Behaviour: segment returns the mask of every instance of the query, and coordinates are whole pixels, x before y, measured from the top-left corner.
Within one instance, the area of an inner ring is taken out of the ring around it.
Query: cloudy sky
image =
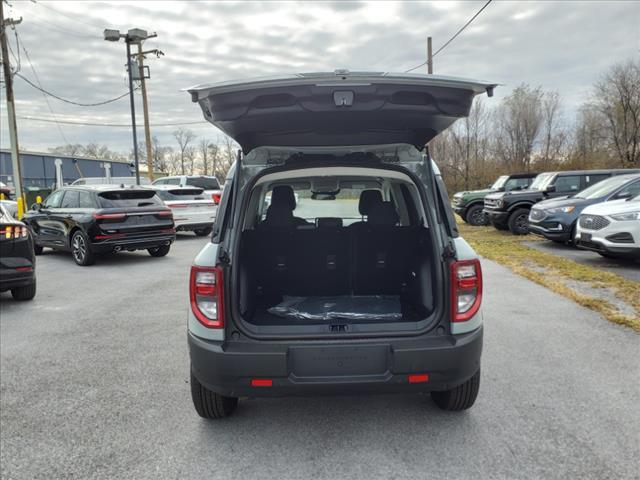
[[[13,31],[9,33],[13,64],[20,60],[20,73],[35,82],[37,76],[44,89],[65,98],[84,103],[98,102],[126,93],[125,44],[105,42],[102,37],[103,28],[142,28],[159,35],[145,43],[144,49],[160,48],[166,56],[148,59],[152,74],[148,84],[152,124],[202,121],[200,110],[181,89],[195,84],[272,74],[347,68],[353,70],[404,71],[425,61],[427,35],[433,36],[434,52],[480,9],[486,1],[430,2],[222,2],[114,1],[110,2],[10,0],[11,7],[5,6],[5,15],[24,20],[17,28],[19,48]],[[578,105],[589,95],[590,87],[611,64],[640,55],[640,1],[504,1],[494,0],[468,28],[434,59],[435,73],[489,80],[503,84],[488,103],[495,104],[516,85],[525,82],[561,92],[566,119],[570,122]],[[123,153],[131,149],[131,134],[128,128],[43,123],[32,119],[54,119],[70,122],[130,124],[128,97],[103,107],[77,107],[49,97],[50,108],[41,94],[16,76],[15,83],[20,144],[23,149],[46,151],[49,147],[69,143],[99,142]],[[2,87],[0,131],[2,148],[9,147],[4,91]],[[209,124],[188,125],[197,134],[215,141],[218,132]],[[155,126],[152,131],[164,144],[173,144],[172,127]],[[140,95],[136,95],[140,123],[142,119]]]

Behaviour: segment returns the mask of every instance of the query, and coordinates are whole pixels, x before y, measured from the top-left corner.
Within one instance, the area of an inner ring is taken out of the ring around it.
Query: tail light
[[[467,321],[477,313],[480,307],[482,298],[482,273],[480,263],[478,259],[468,260],[454,262],[451,266],[452,321],[457,322]]]
[[[190,278],[190,298],[191,308],[198,321],[208,328],[223,328],[224,324],[223,278],[222,271],[219,267],[208,267],[192,266]]]
[[[28,228],[25,226],[19,226],[21,225],[16,226],[8,225],[3,228],[0,232],[0,238],[11,239],[24,238],[28,236]]]
[[[215,204],[217,205],[220,203],[221,199],[221,194],[219,193],[213,193],[212,196],[212,198]]]

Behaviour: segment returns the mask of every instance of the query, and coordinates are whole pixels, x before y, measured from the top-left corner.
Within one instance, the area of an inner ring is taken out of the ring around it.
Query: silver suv
[[[239,397],[391,392],[429,392],[439,408],[456,411],[471,408],[478,394],[482,345],[482,274],[479,259],[458,233],[442,178],[424,145],[459,118],[467,116],[475,95],[492,92],[496,84],[445,77],[338,71],[199,86],[188,90],[208,121],[235,139],[242,146],[226,184],[211,240],[197,256],[191,269],[188,320],[192,398],[197,414],[210,419],[228,416],[236,409]]]

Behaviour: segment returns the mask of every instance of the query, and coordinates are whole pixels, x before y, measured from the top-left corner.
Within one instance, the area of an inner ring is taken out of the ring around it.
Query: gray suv
[[[458,411],[472,407],[479,389],[482,342],[482,274],[479,259],[458,233],[442,178],[424,145],[459,118],[466,117],[476,94],[491,93],[496,84],[446,77],[339,71],[198,86],[188,90],[208,121],[236,140],[241,147],[224,189],[211,240],[197,256],[191,269],[188,320],[192,399],[198,415],[210,419],[228,416],[236,409],[239,397],[395,392],[430,392],[435,404],[446,410]]]

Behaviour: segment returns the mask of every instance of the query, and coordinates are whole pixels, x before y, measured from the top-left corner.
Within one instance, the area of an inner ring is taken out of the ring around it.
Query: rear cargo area
[[[261,228],[243,233],[240,260],[240,311],[245,321],[258,325],[385,323],[418,321],[428,315],[433,308],[432,287],[433,268],[429,240],[424,227],[374,226],[363,223],[345,227],[309,226]]]

